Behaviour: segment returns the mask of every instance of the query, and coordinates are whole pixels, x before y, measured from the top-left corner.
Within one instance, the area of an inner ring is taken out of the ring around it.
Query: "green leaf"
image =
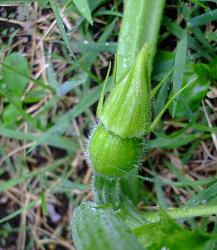
[[[174,69],[173,80],[173,93],[176,93],[181,89],[182,85],[183,77],[184,73],[186,56],[187,48],[187,34],[185,33],[179,43],[178,43],[176,52]],[[176,111],[177,101],[178,100],[174,100],[173,105],[173,110],[172,115],[173,117]],[[179,97],[178,98],[179,100]]]
[[[67,35],[64,25],[60,12],[59,7],[54,0],[49,0],[50,4],[52,9],[58,26],[62,37],[65,43],[68,50],[73,57],[72,47],[71,49],[71,47],[68,36]]]
[[[131,231],[115,213],[110,207],[106,206],[100,206],[90,202],[86,202],[77,207],[74,212],[72,222],[72,228],[73,238],[76,246],[78,250],[100,250],[104,249],[109,250],[140,250],[144,249],[140,244],[134,235]]]
[[[164,212],[162,210],[160,218],[160,222],[154,223],[146,224],[134,230],[134,232],[137,236],[142,244],[149,250],[158,250],[162,249],[175,250],[204,250],[209,241],[212,240],[211,236],[202,232],[198,231],[193,232],[189,230],[183,228],[172,219]]]
[[[57,94],[60,96],[66,95],[67,93],[71,91],[75,88],[81,85],[86,81],[87,75],[86,73],[82,73],[80,74],[75,74],[77,75],[73,77],[64,82],[58,86],[57,90]]]
[[[182,87],[186,86],[186,85],[190,84],[190,86],[182,92],[177,102],[177,105],[175,113],[174,112],[174,117],[179,118],[187,117],[190,121],[192,119],[193,113],[194,111],[198,110],[198,108],[209,89],[210,83],[210,81],[206,74],[208,74],[203,66],[203,64],[193,65],[195,64],[188,64],[186,67],[186,71],[184,77]],[[169,109],[171,116],[173,113],[171,107]]]
[[[79,103],[71,110],[57,118],[57,120],[55,124],[50,128],[41,136],[37,139],[35,140],[35,144],[30,150],[32,152],[33,148],[40,144],[44,143],[51,138],[56,134],[61,134],[64,132],[71,122],[74,119],[78,116],[93,104],[97,101],[100,95],[102,86],[98,86],[88,91],[86,95],[81,98]],[[112,86],[108,85],[106,90],[108,90]]]
[[[52,92],[53,93],[55,93],[54,89],[49,85],[47,85],[41,81],[39,80],[35,80],[35,79],[30,77],[29,74],[27,76],[25,72],[21,72],[20,70],[15,67],[9,66],[11,65],[3,64],[5,69],[9,71],[7,72],[11,72],[11,74],[16,74],[21,77],[26,79],[26,81],[29,81],[30,80],[35,84],[39,86],[44,89],[46,89]],[[4,81],[0,82],[1,86],[3,85],[3,89],[4,88],[4,84],[1,84],[5,82],[2,82]]]
[[[217,58],[214,58],[209,64],[209,75],[213,80],[217,80]]]
[[[215,48],[215,47],[210,44],[204,35],[203,30],[202,32],[201,28],[197,27],[193,27],[192,30],[193,33],[198,42],[200,42],[202,46],[205,50],[208,56],[209,55],[212,59],[212,57],[216,57]]]
[[[7,90],[10,90],[16,93],[18,96],[22,96],[24,93],[25,88],[29,81],[30,75],[30,73],[28,65],[26,58],[21,55],[18,53],[12,53],[5,58],[2,68],[2,72],[3,80],[6,85]],[[8,66],[15,69],[15,71],[11,71],[7,66]],[[22,76],[25,75],[26,77]]]
[[[161,88],[164,84],[166,84],[169,78],[171,73],[172,73],[173,69],[174,68],[170,69],[170,70],[164,78],[152,89],[151,94],[152,99]]]
[[[172,149],[180,147],[185,145],[201,137],[201,134],[197,133],[191,134],[185,134],[183,133],[175,137],[165,136],[161,137],[160,135],[157,139],[152,140],[148,143],[148,147],[149,149],[160,148]]]
[[[167,80],[164,85],[163,84],[159,92],[155,102],[155,107],[156,105],[155,112],[156,114],[160,113],[160,112],[163,108],[165,104],[169,94],[170,86],[170,82],[171,81]]]
[[[153,67],[153,71],[152,76],[153,80],[157,81],[161,81],[168,73],[171,68],[173,68],[174,64],[174,59],[175,57],[173,53],[166,51],[161,51],[159,50],[156,55],[155,58]]]
[[[91,25],[93,25],[93,21],[91,15],[91,13],[88,2],[87,0],[73,0],[73,2],[79,11],[87,20]]]
[[[47,136],[45,141],[44,142],[51,146],[68,150],[68,152],[74,152],[78,147],[77,143],[73,142],[72,140],[65,137],[52,135],[53,136]],[[14,141],[15,139],[20,140],[34,141],[38,140],[39,134],[26,133],[21,131],[7,128],[0,126],[0,136],[8,137],[13,139]]]
[[[212,201],[214,199],[216,199],[217,191],[217,182],[215,182],[207,188],[201,191],[195,195],[190,199],[188,200],[187,205],[190,206],[196,206],[200,204],[206,203]]]
[[[97,52],[91,49],[86,52],[79,61],[79,62],[87,68],[90,68],[92,64],[96,61],[97,56],[99,52]],[[116,23],[116,19],[115,19],[109,24],[108,24],[104,31],[97,41],[95,47],[98,47],[99,44],[105,44],[107,41],[109,37],[112,33]]]
[[[47,96],[47,93],[43,90],[39,90],[36,86],[34,89],[29,92],[25,95],[25,100],[24,98],[23,103],[36,103],[40,101]]]
[[[70,41],[73,43],[71,44],[73,51],[77,53],[80,52],[84,53],[87,51],[93,51],[98,53],[103,52],[108,52],[115,53],[117,44],[113,42],[104,42],[106,43],[101,42],[101,43],[90,40],[88,40],[78,41],[74,39]]]
[[[217,41],[217,33],[215,32],[210,31],[208,32],[207,33],[207,37],[208,41]]]
[[[188,22],[191,27],[203,25],[208,24],[213,21],[217,20],[217,10],[215,9],[216,10],[211,10],[201,15],[195,17],[189,20]]]
[[[37,120],[35,119],[23,109],[21,104],[22,104],[19,97],[18,96],[17,94],[12,91],[11,91],[9,92],[8,92],[7,96],[9,101],[19,113],[26,121],[34,127],[41,130],[40,126],[37,124]]]
[[[197,40],[197,39],[193,37],[189,34],[187,35],[188,43],[188,47],[196,51],[195,57],[197,53],[197,57],[203,57],[208,60],[210,60],[210,56],[207,53],[207,52],[200,44]],[[177,21],[174,22],[173,20],[169,18],[165,18],[164,21],[164,25],[168,31],[174,35],[178,38],[181,39],[185,31],[185,30],[178,25]]]
[[[149,133],[153,131],[159,122],[162,116],[170,106],[171,104],[175,99],[176,98],[185,90],[192,84],[190,83],[184,86],[176,93],[170,98],[169,99],[165,105],[164,105],[162,109],[151,124],[151,126],[150,126],[148,131]]]
[[[46,8],[48,4],[49,0],[37,0],[39,4],[40,8]]]
[[[14,105],[11,104],[9,105],[4,109],[3,116],[4,126],[8,126],[10,127],[14,125],[15,124],[16,124],[17,119],[20,115],[20,113],[16,108]]]

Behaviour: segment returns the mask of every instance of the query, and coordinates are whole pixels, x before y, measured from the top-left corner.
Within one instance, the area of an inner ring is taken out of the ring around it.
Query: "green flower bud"
[[[131,139],[129,138],[122,138],[113,134],[106,130],[102,124],[99,124],[93,131],[89,142],[88,149],[88,153],[90,162],[93,167],[97,172],[97,173],[102,174],[108,176],[120,176],[125,174],[124,171],[128,172],[135,167],[139,163],[143,148],[142,139],[136,138]]]
[[[133,66],[122,80],[117,85],[112,91],[106,102],[99,115],[100,120],[106,128],[114,134],[124,138],[129,137],[141,137],[148,129],[150,122],[151,113],[150,108],[151,99],[150,80],[150,65],[149,61],[150,57],[150,52],[149,47],[146,43],[137,56]]]

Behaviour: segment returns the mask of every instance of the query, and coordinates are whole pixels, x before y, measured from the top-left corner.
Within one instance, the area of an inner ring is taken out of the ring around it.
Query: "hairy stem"
[[[117,69],[116,80],[119,80],[121,77],[132,64],[137,54],[146,42],[148,42],[151,48],[151,52],[150,65],[152,65],[156,49],[157,41],[161,20],[162,15],[165,3],[165,0],[128,0],[126,4],[120,32],[117,53]]]
[[[217,204],[213,204],[215,205],[202,205],[194,207],[190,207],[176,208],[166,210],[167,214],[173,218],[174,219],[181,219],[194,217],[198,216],[203,217],[209,216],[213,214],[217,214]],[[157,210],[157,212],[146,212],[143,216],[147,221],[151,223],[158,222],[160,219],[160,214]]]

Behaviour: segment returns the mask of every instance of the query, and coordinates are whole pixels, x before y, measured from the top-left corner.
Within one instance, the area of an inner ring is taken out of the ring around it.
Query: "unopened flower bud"
[[[112,91],[110,95],[106,101],[99,116],[100,120],[106,128],[113,133],[123,138],[141,137],[148,129],[150,122],[151,113],[150,108],[151,104],[150,83],[150,65],[149,61],[150,57],[150,52],[148,44],[145,44],[137,56],[133,66],[132,67],[123,79]]]

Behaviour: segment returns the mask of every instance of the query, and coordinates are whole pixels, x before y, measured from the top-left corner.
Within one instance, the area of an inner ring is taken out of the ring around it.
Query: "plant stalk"
[[[133,63],[136,56],[146,42],[148,42],[151,50],[150,64],[152,68],[153,60],[156,51],[158,35],[160,27],[162,15],[165,3],[165,0],[128,0],[125,7],[119,38],[117,51],[116,80],[118,81]]]
[[[213,204],[215,205],[202,205],[194,207],[175,208],[166,210],[166,212],[171,218],[176,219],[183,219],[188,218],[200,216],[198,217],[204,217],[209,216],[213,214],[217,214],[217,204]],[[156,212],[147,212],[142,216],[150,223],[154,223],[160,221],[160,212],[158,211]]]

